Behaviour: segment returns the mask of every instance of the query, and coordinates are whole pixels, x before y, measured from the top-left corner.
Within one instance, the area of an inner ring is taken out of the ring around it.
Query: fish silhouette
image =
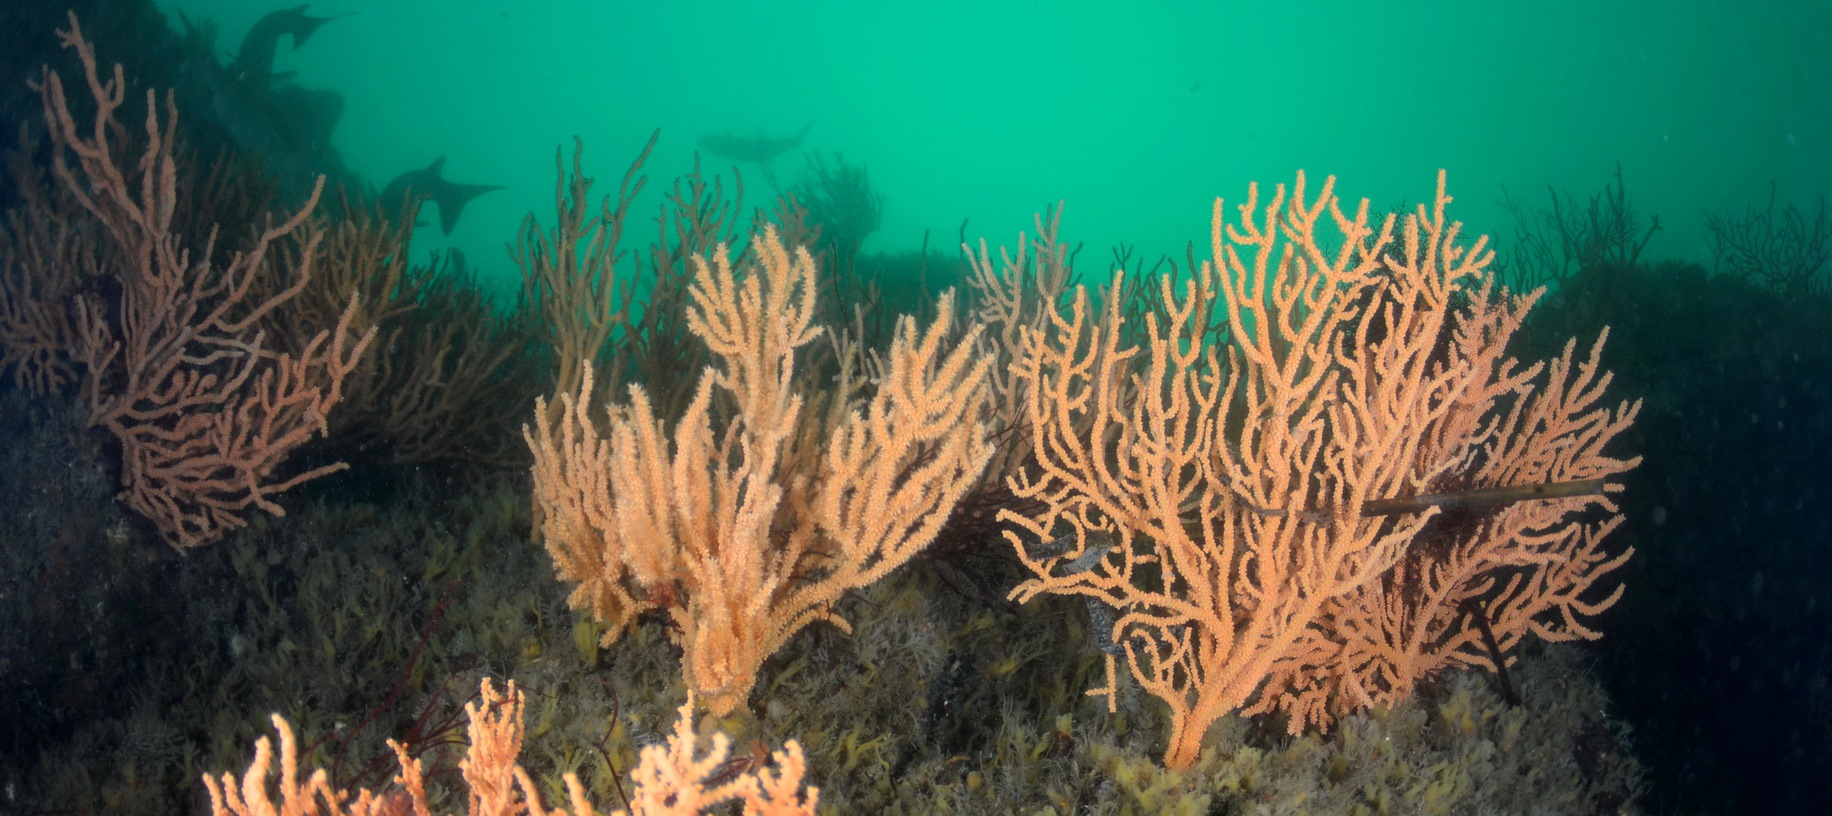
[[[229,73],[239,81],[264,85],[279,80],[290,78],[292,71],[275,75],[272,71],[279,37],[290,34],[295,50],[301,47],[322,25],[345,15],[329,17],[313,17],[304,13],[309,4],[303,4],[292,8],[274,11],[264,16],[251,27],[229,67]]]
[[[754,137],[740,137],[729,135],[703,136],[698,142],[699,147],[715,155],[736,161],[747,161],[766,164],[777,155],[798,147],[813,125],[812,120],[793,137],[770,138],[759,134]]]
[[[429,200],[438,205],[442,232],[450,236],[466,204],[477,196],[504,188],[500,185],[466,184],[454,183],[443,178],[442,173],[445,156],[440,156],[426,168],[403,173],[396,177],[385,187],[380,196],[381,207],[397,222],[404,211],[412,209],[412,202]]]

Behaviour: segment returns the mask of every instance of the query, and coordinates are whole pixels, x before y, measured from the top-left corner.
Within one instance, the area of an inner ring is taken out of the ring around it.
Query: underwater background
[[[650,168],[661,178],[689,168],[698,138],[717,134],[788,136],[812,122],[803,146],[866,164],[887,202],[869,251],[913,250],[931,230],[934,245],[949,247],[963,218],[975,236],[1006,244],[1045,206],[1060,201],[1078,240],[1102,249],[1126,241],[1151,258],[1205,236],[1211,199],[1247,180],[1281,180],[1299,168],[1333,175],[1380,206],[1427,196],[1436,170],[1448,169],[1461,219],[1479,234],[1506,236],[1513,223],[1500,206],[1503,188],[1523,197],[1590,189],[1622,162],[1641,201],[1656,202],[1666,230],[1649,245],[1657,257],[1707,261],[1702,218],[1732,202],[1762,202],[1774,183],[1779,201],[1810,201],[1831,183],[1832,110],[1817,102],[1832,64],[1832,9],[1814,0],[1788,0],[1739,9],[1714,3],[1553,2],[1492,7],[1458,3],[1164,3],[1141,9],[1097,2],[788,3],[450,2],[399,0],[310,7],[312,15],[344,15],[301,49],[278,48],[274,66],[304,85],[338,91],[345,107],[333,141],[350,170],[377,184],[444,154],[451,178],[506,186],[476,201],[451,239],[489,277],[513,277],[500,250],[513,223],[548,203],[551,152],[577,134],[592,149],[587,165],[610,177],[655,128],[662,131]],[[161,11],[215,21],[226,53],[269,8],[240,0],[156,2]],[[790,182],[800,159],[790,154],[775,171]]]
[[[842,325],[861,304],[881,317],[860,334],[888,342],[890,314],[932,311],[934,294],[968,278],[962,245],[1014,248],[1054,206],[1075,282],[1099,287],[1113,268],[1176,274],[1207,258],[1212,202],[1309,173],[1380,213],[1429,203],[1441,167],[1466,236],[1489,235],[1503,284],[1549,287],[1509,352],[1547,360],[1609,327],[1607,402],[1642,400],[1641,414],[1610,451],[1641,460],[1616,498],[1623,520],[1604,548],[1634,554],[1606,582],[1624,595],[1590,622],[1600,640],[1522,644],[1511,672],[1444,671],[1400,705],[1292,737],[1273,716],[1226,717],[1195,769],[1162,769],[1163,705],[1134,686],[1115,712],[1083,693],[1102,683],[1096,620],[1072,599],[1007,600],[1025,572],[995,530],[961,532],[840,604],[854,631],[811,626],[766,664],[747,707],[717,723],[754,765],[788,739],[802,744],[823,812],[1220,813],[1822,813],[1832,808],[1832,613],[1820,597],[1832,584],[1832,232],[1823,204],[1832,181],[1832,3],[1794,0],[1737,8],[1715,3],[925,3],[317,2],[295,9],[244,0],[0,0],[0,132],[11,149],[0,209],[32,213],[56,187],[37,82],[48,64],[89,112],[78,63],[55,36],[74,9],[102,64],[122,63],[130,85],[123,146],[140,134],[145,88],[173,88],[189,164],[229,174],[178,218],[193,243],[223,223],[220,263],[265,213],[292,213],[324,173],[323,214],[380,231],[370,261],[418,287],[375,352],[402,368],[415,342],[467,351],[428,380],[469,384],[416,427],[414,407],[350,407],[279,472],[349,465],[274,497],[285,516],[245,508],[248,524],[194,548],[118,501],[120,443],[93,422],[78,359],[60,382],[31,381],[18,336],[1,331],[0,507],[0,813],[203,812],[201,775],[241,772],[277,712],[299,733],[303,758],[343,787],[389,788],[396,767],[384,739],[403,739],[427,765],[441,813],[463,807],[457,763],[478,678],[516,679],[530,694],[524,762],[551,805],[566,801],[561,774],[576,773],[605,812],[621,806],[640,751],[665,736],[684,697],[679,650],[663,622],[646,618],[610,646],[542,548],[522,431],[554,376],[526,303],[518,231],[554,227],[556,178],[573,172],[575,136],[595,207],[639,157],[648,182],[630,201],[623,269],[668,265],[677,178],[719,180],[688,197],[719,211],[734,244],[790,192],[813,204],[843,301],[821,305],[822,323]],[[26,278],[29,224],[9,220],[0,247],[0,288]],[[361,215],[398,216],[403,191],[428,196],[410,236]],[[632,364],[628,377],[685,403],[662,367]],[[280,11],[308,34],[250,35]],[[61,313],[56,297],[11,295]],[[92,280],[81,296],[116,296]]]

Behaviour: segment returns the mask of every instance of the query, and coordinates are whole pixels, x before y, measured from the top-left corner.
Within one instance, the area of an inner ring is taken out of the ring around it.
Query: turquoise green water
[[[647,242],[659,189],[690,167],[696,139],[713,133],[788,135],[813,120],[805,146],[865,162],[886,201],[884,221],[867,250],[915,249],[927,228],[945,251],[966,217],[969,236],[1008,245],[1046,202],[1066,201],[1065,236],[1088,243],[1083,272],[1118,240],[1135,242],[1148,257],[1206,239],[1213,197],[1239,198],[1249,180],[1288,181],[1296,169],[1340,175],[1340,192],[1386,205],[1428,197],[1436,168],[1448,168],[1455,213],[1479,231],[1511,235],[1512,222],[1499,206],[1505,187],[1543,206],[1546,185],[1587,196],[1600,189],[1621,160],[1633,201],[1667,225],[1645,257],[1707,260],[1702,215],[1765,202],[1773,180],[1783,201],[1807,202],[1832,185],[1832,3],[1795,0],[1751,4],[1558,0],[1513,4],[1453,2],[1160,3],[1014,2],[611,2],[607,0],[342,0],[311,4],[311,14],[351,14],[326,26],[296,53],[283,42],[275,70],[294,70],[301,85],[341,90],[348,104],[336,138],[349,166],[377,185],[446,153],[449,179],[509,186],[472,202],[450,240],[422,229],[420,247],[458,246],[490,278],[516,274],[503,248],[528,210],[551,221],[555,149],[576,133],[587,142],[588,169],[608,192],[652,128],[662,132],[634,239]],[[162,0],[160,6],[220,23],[219,47],[231,53],[251,22],[275,6],[246,0]],[[754,167],[745,166],[750,206],[770,196]],[[782,156],[774,169],[786,184],[802,166],[799,156]]]

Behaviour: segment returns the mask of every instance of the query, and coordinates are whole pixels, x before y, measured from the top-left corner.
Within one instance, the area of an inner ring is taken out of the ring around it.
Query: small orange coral
[[[800,746],[792,740],[772,756],[778,767],[744,772],[723,780],[715,780],[729,752],[729,737],[715,733],[708,753],[696,759],[691,694],[667,743],[643,748],[628,816],[696,816],[723,802],[741,801],[745,816],[814,816],[819,789],[802,787],[805,765]],[[219,778],[203,777],[216,816],[430,816],[421,765],[399,743],[390,741],[401,767],[394,788],[379,794],[363,789],[352,794],[335,788],[322,768],[300,781],[295,737],[287,721],[276,713],[271,717],[280,741],[278,790],[268,789],[276,752],[269,738],[258,739],[254,759],[240,781],[227,772]],[[485,677],[478,701],[467,704],[470,746],[459,767],[468,788],[469,816],[569,816],[564,808],[545,809],[530,778],[516,762],[523,738],[523,696],[512,680],[502,693]],[[575,774],[565,774],[572,816],[593,816],[596,811]]]

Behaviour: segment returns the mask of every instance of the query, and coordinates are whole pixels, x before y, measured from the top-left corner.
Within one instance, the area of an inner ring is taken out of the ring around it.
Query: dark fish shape
[[[307,3],[292,8],[274,11],[264,16],[250,28],[229,68],[229,73],[239,81],[264,84],[289,77],[292,72],[276,75],[272,71],[279,37],[291,34],[294,50],[300,48],[322,25],[345,15],[329,17],[313,17],[306,14]]]
[[[736,161],[749,161],[764,164],[779,154],[798,147],[813,125],[811,121],[793,137],[773,138],[764,137],[761,133],[754,137],[736,137],[728,134],[702,137],[698,142],[699,147],[713,154]]]
[[[410,171],[397,176],[385,187],[380,196],[381,207],[397,221],[405,206],[411,209],[410,195],[414,201],[431,201],[439,206],[441,229],[446,236],[451,234],[466,204],[476,196],[504,188],[500,185],[465,184],[453,183],[443,178],[442,170],[445,157],[441,156],[424,169]]]
[[[1396,515],[1419,512],[1433,506],[1450,509],[1457,508],[1478,508],[1534,500],[1562,498],[1591,495],[1601,496],[1611,492],[1611,485],[1601,478],[1586,479],[1513,486],[1502,486],[1366,501],[1360,514],[1365,517]]]

